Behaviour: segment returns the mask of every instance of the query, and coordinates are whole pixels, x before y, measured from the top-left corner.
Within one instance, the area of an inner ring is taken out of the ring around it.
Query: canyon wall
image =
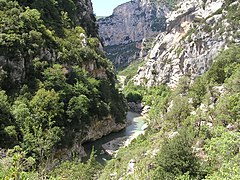
[[[140,68],[134,79],[135,84],[140,85],[153,86],[161,84],[167,84],[171,87],[175,87],[179,80],[183,76],[190,76],[192,80],[201,75],[208,70],[215,58],[222,49],[227,48],[232,43],[239,43],[240,39],[239,22],[235,21],[230,16],[232,8],[240,7],[238,1],[233,2],[230,6],[225,6],[224,0],[212,0],[202,1],[190,0],[181,2],[176,6],[176,10],[171,12],[167,16],[167,30],[156,37],[153,47],[145,59],[146,61],[145,65]]]
[[[115,8],[112,15],[108,17],[104,18],[98,20],[97,23],[99,27],[99,34],[105,47],[104,49],[109,57],[116,66],[125,65],[129,64],[133,60],[141,57],[140,51],[141,51],[143,45],[142,42],[144,39],[149,38],[156,36],[160,32],[166,31],[166,19],[165,15],[169,10],[167,6],[163,3],[158,3],[157,1],[143,0],[136,0],[134,1],[127,2]]]

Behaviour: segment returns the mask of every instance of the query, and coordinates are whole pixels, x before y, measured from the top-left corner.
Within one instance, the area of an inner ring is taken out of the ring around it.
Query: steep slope
[[[73,154],[82,156],[82,149],[81,145],[83,142],[96,139],[113,131],[119,131],[125,127],[126,106],[123,96],[115,86],[116,79],[112,65],[103,55],[99,47],[100,43],[97,37],[95,19],[90,0],[44,1],[18,1],[0,0],[0,20],[1,24],[0,35],[0,121],[0,147],[5,148],[12,148],[16,145],[20,146],[27,157],[35,158],[37,168],[40,163],[50,163],[56,158],[70,159]]]
[[[148,115],[148,120],[149,126],[145,134],[133,141],[130,146],[120,149],[114,158],[108,163],[99,179],[158,179],[162,180],[169,179],[202,179],[206,180],[219,179],[240,179],[240,142],[240,80],[240,45],[231,45],[229,48],[221,52],[214,60],[214,62],[208,71],[191,84],[188,77],[182,77],[176,88],[172,90],[163,85],[159,86],[144,88],[140,86],[136,86],[133,92],[143,97],[143,104],[152,105]]]
[[[114,45],[127,44],[131,42],[136,42],[140,41],[146,37],[150,37],[157,34],[160,31],[165,31],[165,14],[168,8],[164,7],[158,8],[160,6],[156,6],[156,4],[148,0],[138,0],[136,1],[131,1],[123,4],[114,9],[113,14],[110,16],[99,20],[97,23],[99,26],[99,34],[102,39],[105,46]]]
[[[54,30],[57,35],[63,35],[63,21],[61,21],[65,18],[70,18],[67,20],[68,19],[64,19],[68,21],[69,25],[79,25],[83,27],[88,35],[95,37],[98,35],[98,31],[96,27],[95,20],[95,18],[93,14],[93,10],[91,0],[68,0],[62,1],[64,0],[54,1],[38,1],[34,0],[30,1],[22,0],[18,0],[19,4],[26,7],[28,6],[33,9],[37,9],[41,14],[41,18],[45,23],[47,27]],[[66,26],[66,21],[65,24]]]
[[[233,15],[233,11],[239,11],[239,5],[238,1],[227,1],[217,0],[197,1],[191,0],[189,1],[184,1],[177,5],[177,10],[169,13],[167,20],[167,31],[160,34],[156,38],[152,49],[149,53],[146,58],[147,61],[145,65],[140,68],[136,77],[134,78],[135,84],[140,85],[152,86],[162,84],[167,84],[171,87],[175,87],[179,80],[184,75],[190,76],[192,80],[201,75],[208,70],[217,54],[223,49],[228,47],[232,43],[240,43],[239,26],[239,18]]]
[[[169,11],[167,7],[164,3],[158,3],[157,1],[143,0],[135,0],[123,4],[115,8],[112,15],[98,20],[97,23],[99,27],[99,34],[105,47],[104,49],[110,58],[117,66],[130,63],[133,60],[139,57],[142,46],[142,40],[156,35],[160,32],[165,31],[166,27],[166,21],[165,14]]]
[[[168,24],[166,32],[159,34],[152,49],[146,58],[146,64],[142,65],[134,79],[135,85],[130,80],[126,85],[124,91],[128,100],[143,104],[151,107],[148,113],[148,120],[149,126],[145,134],[133,141],[129,147],[121,148],[116,155],[107,165],[99,179],[157,179],[161,180],[170,179],[203,179],[207,180],[218,179],[240,179],[240,173],[240,94],[240,42],[239,31],[240,21],[239,17],[240,7],[240,2],[235,0],[219,1],[183,1],[175,7],[175,11],[171,12],[167,20]],[[129,66],[122,73],[131,77],[136,68]]]

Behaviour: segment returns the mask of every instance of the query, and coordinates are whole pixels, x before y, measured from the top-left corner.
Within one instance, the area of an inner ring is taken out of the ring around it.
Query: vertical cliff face
[[[165,19],[166,21],[165,14],[167,9],[163,7],[159,8],[153,3],[148,0],[138,0],[136,1],[131,1],[123,4],[114,9],[113,13],[111,16],[98,20],[97,24],[99,25],[99,34],[102,39],[105,46],[110,46],[114,45],[127,44],[131,42],[137,42],[141,40],[146,37],[150,37],[157,34],[160,31],[165,31]]]
[[[105,50],[110,58],[116,65],[127,64],[134,59],[138,58],[142,46],[141,42],[144,38],[148,38],[157,35],[158,33],[166,30],[166,19],[165,14],[169,11],[166,5],[158,3],[148,0],[135,0],[123,4],[114,9],[113,13],[111,16],[104,18],[98,20],[97,23],[99,27],[99,34],[105,47],[104,51]]]
[[[223,0],[214,0],[200,1],[190,0],[181,2],[176,6],[176,10],[171,12],[167,16],[167,31],[159,34],[155,40],[154,44],[146,59],[146,64],[139,69],[138,73],[135,77],[134,80],[136,84],[141,85],[152,86],[160,84],[167,84],[171,87],[175,87],[181,77],[185,75],[189,76],[193,79],[196,77],[201,75],[209,69],[215,57],[223,48],[227,48],[232,43],[240,43],[239,28],[239,21],[235,19],[231,18],[232,11],[239,10],[239,1],[225,3]]]
[[[163,83],[173,87],[177,84],[179,79],[185,75],[190,75],[192,79],[206,72],[211,65],[214,58],[222,49],[227,47],[230,43],[238,43],[239,39],[239,24],[232,25],[231,14],[233,14],[231,9],[238,8],[238,1],[208,0],[200,0],[177,1],[175,6],[171,11],[167,5],[167,1],[160,2],[160,1],[139,0],[126,3],[117,7],[114,11],[112,16],[98,20],[100,38],[101,37],[105,46],[105,50],[109,58],[114,62],[116,66],[126,65],[138,58],[145,58],[147,62],[144,66],[139,69],[138,74],[134,80],[136,84],[150,86],[161,84]],[[148,39],[149,37],[154,37],[150,42]]]

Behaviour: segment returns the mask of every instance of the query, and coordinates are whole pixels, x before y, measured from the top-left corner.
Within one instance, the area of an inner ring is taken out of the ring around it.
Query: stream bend
[[[89,157],[93,147],[96,152],[96,160],[102,164],[105,164],[107,160],[111,160],[112,156],[106,153],[106,149],[103,148],[102,145],[106,145],[105,146],[111,142],[116,142],[113,144],[118,144],[116,145],[121,146],[121,141],[118,142],[119,139],[125,139],[123,140],[128,141],[130,140],[138,135],[143,133],[146,126],[145,117],[141,115],[138,113],[132,112],[128,112],[127,115],[127,120],[129,125],[124,129],[118,132],[112,133],[92,142],[88,142],[83,144],[86,154],[87,152],[87,157],[82,160],[87,160]]]

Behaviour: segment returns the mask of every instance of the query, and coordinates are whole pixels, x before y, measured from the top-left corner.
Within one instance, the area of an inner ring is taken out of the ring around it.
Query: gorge
[[[101,38],[104,45],[104,50],[106,51],[107,55],[113,62],[116,66],[120,66],[127,65],[133,60],[145,55],[146,52],[141,49],[143,38],[147,42],[147,38],[155,37],[158,33],[166,30],[166,19],[165,15],[169,10],[165,3],[158,3],[157,1],[153,2],[148,0],[137,0],[135,1],[130,1],[119,6],[115,8],[112,15],[108,17],[102,18],[97,21],[99,28],[99,34]]]
[[[240,0],[132,0],[115,7],[112,16],[97,18],[94,14],[91,0],[0,0],[0,175],[0,179],[78,179],[89,180],[158,179],[162,180],[169,179],[185,180],[190,179],[240,179],[240,46]]]

